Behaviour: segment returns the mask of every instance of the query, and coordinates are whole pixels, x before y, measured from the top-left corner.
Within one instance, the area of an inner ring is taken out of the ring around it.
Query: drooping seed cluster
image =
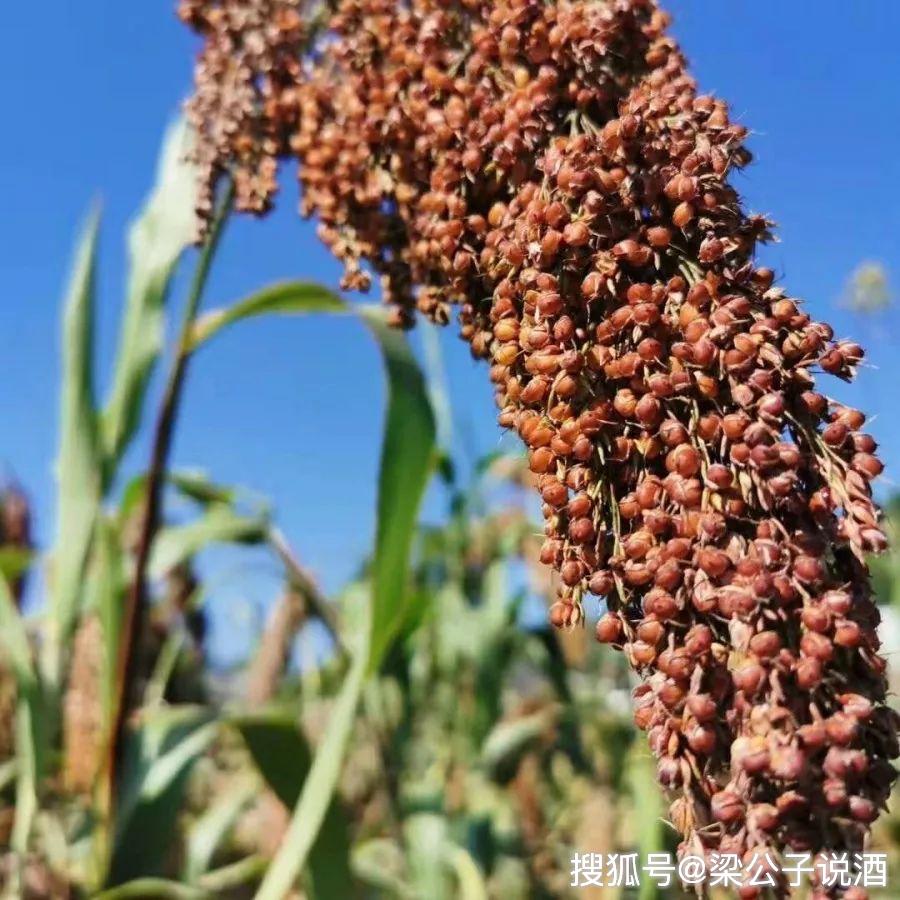
[[[560,627],[580,624],[585,594],[607,598],[596,636],[621,648],[644,680],[635,695],[637,725],[647,730],[686,850],[755,854],[770,850],[859,850],[894,781],[897,723],[885,703],[885,682],[864,555],[885,547],[869,484],[882,470],[862,414],[815,391],[814,369],[850,379],[863,351],[810,318],[754,259],[755,246],[769,236],[768,220],[744,213],[728,174],[749,162],[745,128],[731,121],[725,103],[698,93],[654,0],[460,2],[342,0],[283,92],[258,98],[245,120],[254,123],[265,109],[266,132],[285,133],[303,187],[303,213],[318,217],[321,236],[346,267],[345,288],[366,288],[374,271],[399,324],[411,324],[416,309],[442,323],[457,305],[462,334],[476,356],[488,359],[502,426],[519,432],[540,482],[546,536],[540,558],[558,570],[564,587],[550,615]],[[193,113],[202,137],[217,134],[220,98],[228,41],[204,25],[207,41]],[[234,168],[243,179],[252,159],[212,140],[199,151],[213,174]],[[192,20],[206,23],[223,9],[251,8],[265,21],[283,2],[188,3]],[[248,83],[268,84],[265,66]]]
[[[235,183],[235,206],[241,210],[260,214],[269,210],[277,189],[278,159],[285,153],[287,136],[279,111],[287,92],[300,76],[306,30],[301,12],[303,0],[227,0],[213,3],[202,0],[181,0],[178,9],[180,19],[203,35],[206,43],[195,70],[196,92],[188,106],[188,118],[199,135],[194,159],[200,175],[197,208],[201,230],[211,216],[216,183],[227,172]]]

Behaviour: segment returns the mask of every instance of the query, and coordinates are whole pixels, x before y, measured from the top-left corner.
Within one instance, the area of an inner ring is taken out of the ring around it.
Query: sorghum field
[[[895,94],[882,16],[900,21],[884,0],[843,16],[839,5],[759,13],[777,49],[801,27],[869,47],[859,54],[810,39],[788,61],[740,28],[749,11],[681,3],[698,75],[679,44],[680,19],[655,0],[186,0],[139,13],[166,23],[184,79],[153,171],[128,176],[148,191],[131,221],[106,223],[99,202],[83,218],[54,327],[60,343],[32,366],[52,373],[55,408],[28,412],[54,421],[54,467],[41,478],[17,437],[0,490],[0,886],[6,898],[180,898],[486,900],[490,898],[890,898],[900,894],[900,809],[895,808],[900,624],[900,501],[885,465],[897,443],[892,265],[896,260],[892,135],[872,141]],[[701,75],[733,57],[727,84],[752,86],[761,116],[779,106],[788,147],[753,129],[754,106],[734,108]],[[800,181],[754,174],[753,153],[792,160]],[[116,39],[115,15],[104,26],[110,49],[141,59],[142,26]],[[817,74],[800,105],[780,97],[806,62]],[[290,247],[288,272],[265,265],[275,233]],[[284,381],[281,353],[307,366],[303,380]],[[37,377],[11,368],[10,402]],[[495,418],[480,440],[472,424],[493,398]],[[760,65],[743,71],[730,46],[760,53]],[[805,104],[835,110],[828,124],[813,122]],[[787,209],[786,241],[776,247],[779,203]],[[774,210],[755,213],[747,190]]]

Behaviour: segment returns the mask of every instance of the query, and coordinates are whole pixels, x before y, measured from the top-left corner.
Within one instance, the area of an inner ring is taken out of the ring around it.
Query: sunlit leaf
[[[141,509],[146,497],[147,474],[143,472],[129,479],[122,492],[118,510],[118,517],[120,524],[124,527],[128,525],[132,518]]]
[[[484,875],[470,853],[465,848],[450,843],[445,850],[445,855],[456,876],[457,884],[457,900],[488,900],[488,890]]]
[[[43,727],[44,717],[41,686],[33,662],[26,628],[5,580],[0,577],[0,645],[15,677],[18,692],[15,719],[16,782],[16,813],[11,840],[12,848],[21,853],[25,853],[37,806],[37,779],[42,767],[44,735]]]
[[[158,878],[140,878],[102,892],[94,896],[93,900],[213,900],[214,894],[206,890]]]
[[[123,589],[125,582],[124,564],[118,529],[114,521],[101,516],[97,522],[94,541],[92,565],[88,585],[91,596],[91,606],[98,616],[103,636],[100,679],[101,697],[106,725],[111,728],[115,720],[115,706],[117,697],[118,658],[123,608]]]
[[[226,504],[232,503],[236,496],[235,488],[217,484],[211,481],[203,471],[189,471],[183,470],[169,473],[169,481],[180,494],[202,505],[207,505],[215,503]]]
[[[362,306],[357,309],[379,343],[387,373],[388,397],[379,479],[377,522],[373,568],[373,625],[370,667],[374,670],[403,625],[407,595],[408,562],[420,503],[435,462],[435,421],[425,380],[403,334],[387,325],[382,309]],[[318,285],[300,282],[289,282],[270,286],[226,308],[208,313],[196,322],[191,344],[198,347],[227,325],[246,318],[277,313],[345,312],[349,309],[341,298]]]
[[[150,565],[150,575],[155,578],[162,577],[179,564],[186,561],[210,545],[218,543],[256,544],[265,540],[268,526],[268,516],[264,514],[250,515],[241,515],[228,506],[217,504],[212,506],[196,519],[186,524],[164,528],[159,533],[154,543]]]
[[[424,378],[404,336],[387,325],[379,311],[365,309],[363,315],[381,347],[388,380],[388,400],[380,462],[375,547],[373,562],[372,631],[369,670],[375,670],[403,624],[408,596],[408,566],[419,510],[435,459],[435,422]]]
[[[184,880],[189,883],[194,883],[208,870],[218,848],[243,811],[258,794],[260,785],[257,777],[245,776],[236,778],[229,783],[226,790],[216,798],[191,827],[187,839]]]
[[[196,348],[206,342],[225,327],[241,320],[275,313],[282,314],[306,314],[323,312],[338,313],[347,311],[347,305],[339,296],[318,284],[301,282],[285,282],[271,285],[228,307],[211,311],[198,318],[194,325],[190,339],[191,348]]]
[[[95,212],[90,218],[79,242],[65,303],[63,326],[60,444],[57,465],[58,495],[57,534],[53,560],[52,629],[49,637],[47,667],[51,684],[59,685],[62,654],[76,622],[84,569],[100,499],[102,466],[93,388],[93,346],[96,256],[99,215]]]
[[[116,818],[117,827],[108,883],[118,885],[136,878],[160,874],[161,864],[175,835],[172,823],[182,803],[187,777],[194,762],[207,750],[217,733],[219,726],[209,711],[192,707],[145,710],[139,727],[127,736]]]
[[[111,392],[103,417],[103,442],[110,475],[138,426],[149,379],[163,347],[165,306],[172,278],[179,258],[195,237],[196,227],[194,205],[197,178],[195,167],[186,159],[192,137],[183,120],[179,120],[168,129],[162,146],[154,188],[130,230],[128,243],[129,263],[127,298]]]
[[[444,816],[431,813],[419,813],[407,817],[404,822],[404,832],[411,883],[417,897],[427,897],[431,900],[442,900],[450,897],[449,875],[445,853],[448,841],[448,822]]]
[[[397,842],[389,838],[373,838],[355,844],[352,850],[351,861],[353,872],[359,880],[376,888],[387,892],[387,896],[413,900],[416,895],[412,888],[403,879],[405,864],[403,852]]]
[[[649,854],[665,853],[667,849],[664,821],[666,811],[656,777],[656,766],[643,741],[639,739],[634,742],[629,754],[626,772],[631,795],[639,858],[645,861]],[[664,894],[656,880],[642,878],[638,900],[659,900]]]

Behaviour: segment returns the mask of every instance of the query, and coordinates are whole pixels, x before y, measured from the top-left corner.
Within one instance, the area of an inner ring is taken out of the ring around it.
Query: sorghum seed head
[[[474,357],[488,360],[502,425],[520,433],[543,500],[546,536],[539,559],[558,570],[562,586],[550,620],[566,629],[580,623],[582,591],[610,598],[596,636],[619,646],[646,680],[635,695],[635,722],[652,730],[660,780],[678,795],[670,811],[686,845],[748,854],[765,838],[773,849],[858,849],[894,778],[886,759],[897,752],[896,721],[885,717],[884,660],[877,655],[877,618],[863,560],[886,544],[870,488],[882,470],[862,414],[815,390],[814,366],[848,379],[862,360],[862,348],[811,319],[754,258],[772,223],[746,213],[728,175],[748,162],[745,128],[731,122],[725,103],[699,94],[655,0],[549,3],[336,0],[312,22],[300,0],[180,0],[180,15],[205,39],[188,114],[199,136],[194,156],[201,172],[200,215],[209,219],[216,180],[230,173],[240,208],[264,213],[274,200],[279,162],[297,158],[304,214],[318,217],[321,236],[345,267],[344,288],[366,291],[377,273],[395,325],[410,326],[418,312],[444,324],[454,306]],[[827,777],[787,792],[802,763]]]

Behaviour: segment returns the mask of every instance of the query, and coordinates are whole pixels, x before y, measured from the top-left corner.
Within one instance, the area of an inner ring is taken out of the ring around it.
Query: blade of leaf
[[[0,547],[0,576],[11,583],[26,573],[34,557],[34,553],[30,548],[11,545]]]
[[[637,835],[639,858],[645,861],[650,853],[662,853],[667,850],[664,827],[665,807],[657,783],[655,766],[643,742],[639,740],[632,746],[627,763],[627,776],[634,806],[635,824]],[[658,884],[651,879],[642,879],[638,900],[658,900],[663,894]]]
[[[299,798],[310,769],[311,755],[306,741],[291,718],[286,714],[274,711],[238,716],[231,720],[240,732],[259,770],[279,799],[288,809],[292,809]],[[354,887],[349,865],[350,857],[350,846],[346,816],[337,799],[333,798],[326,812],[323,822],[310,853],[309,868],[313,896],[327,900],[332,897],[352,896]]]
[[[435,459],[435,422],[424,378],[404,336],[399,331],[388,326],[380,310],[364,308],[361,313],[380,345],[388,379],[388,406],[385,420],[379,479],[375,549],[373,564],[372,633],[369,664],[370,672],[376,670],[388,648],[402,626],[407,598],[409,561],[419,510]]]
[[[191,765],[206,751],[218,732],[219,726],[209,711],[192,707],[170,707],[145,712],[140,727],[128,737],[116,819],[117,830],[108,883],[116,885],[138,878],[157,874],[174,835],[171,825],[180,807]]]
[[[347,812],[337,798],[333,798],[326,812],[323,822],[310,853],[308,894],[316,900],[329,900],[334,897],[349,897],[358,895],[358,886],[354,881],[350,867],[351,845]]]
[[[179,883],[157,878],[140,878],[102,892],[96,895],[92,900],[213,900],[214,895],[210,892],[200,888],[183,885]]]
[[[247,885],[251,882],[257,882],[262,876],[268,865],[268,859],[260,854],[253,854],[205,873],[198,880],[198,887],[208,890],[216,897],[229,896],[235,889]],[[246,892],[242,892],[241,896],[246,896]]]
[[[431,470],[434,453],[435,426],[424,380],[404,337],[387,326],[382,314],[365,309],[362,313],[381,346],[388,377],[388,407],[384,423],[379,483],[372,597],[356,634],[359,642],[331,714],[325,736],[319,746],[281,846],[256,896],[256,900],[283,900],[305,865],[334,795],[366,675],[375,670],[401,623],[410,551],[418,512]]]
[[[259,791],[259,779],[254,776],[240,778],[237,784],[231,783],[228,788],[201,816],[192,826],[188,836],[183,880],[189,883],[195,883],[200,876],[207,872],[217,849],[244,809]]]
[[[0,764],[0,791],[4,791],[6,787],[13,783],[17,775],[18,769],[18,761],[13,757]]]
[[[93,606],[99,618],[103,636],[101,676],[101,687],[104,718],[107,727],[111,726],[115,718],[113,707],[116,696],[115,680],[117,676],[118,642],[120,636],[122,612],[122,590],[125,580],[120,538],[116,523],[102,516],[97,523],[94,540],[94,556],[90,583],[93,593]]]
[[[422,338],[427,376],[429,398],[435,415],[437,443],[441,450],[448,455],[451,451],[453,442],[453,422],[449,391],[440,340],[440,329],[433,323],[427,321],[422,323]]]
[[[446,846],[448,842],[448,821],[443,815],[432,813],[417,813],[406,818],[403,824],[403,830],[410,873],[410,880],[416,896],[436,900],[442,900],[450,896],[450,882],[446,856]]]
[[[30,644],[25,624],[21,614],[16,605],[6,580],[0,576],[0,644],[4,649],[8,660],[11,665],[18,685],[23,686],[38,685],[37,676],[32,661]]]
[[[58,492],[57,536],[54,554],[54,587],[52,601],[51,633],[47,645],[46,668],[51,687],[56,690],[61,680],[61,657],[75,624],[84,567],[100,499],[101,481],[101,464],[93,386],[93,330],[96,256],[99,216],[95,211],[90,217],[79,243],[65,303],[63,327],[61,409],[61,433],[57,469]]]
[[[365,678],[368,644],[366,639],[364,648],[358,649],[333,707],[325,736],[318,748],[282,843],[256,895],[256,900],[281,900],[287,895],[306,863],[330,807],[342,765]]]
[[[213,483],[203,471],[193,471],[184,470],[169,473],[169,481],[178,493],[204,506],[214,503],[229,504],[233,503],[237,493],[235,488]]]
[[[155,185],[143,208],[130,229],[128,244],[130,263],[127,292],[127,303],[122,324],[112,388],[103,416],[103,441],[109,478],[137,427],[149,378],[162,349],[164,337],[164,310],[172,278],[181,255],[194,239],[196,228],[193,199],[196,187],[196,172],[187,158],[192,136],[184,121],[179,119],[169,127],[164,138],[159,160]]]
[[[210,311],[199,318],[194,325],[190,340],[190,349],[195,349],[208,341],[223,328],[240,320],[276,313],[285,314],[306,314],[320,312],[340,313],[348,311],[347,304],[336,294],[317,284],[301,282],[284,282],[271,285],[228,307]]]
[[[435,420],[425,380],[405,338],[400,331],[389,327],[380,308],[358,307],[359,312],[380,345],[388,378],[388,402],[379,479],[377,524],[374,559],[373,626],[370,668],[374,670],[402,626],[405,612],[407,569],[419,507],[435,461]],[[300,282],[289,282],[270,286],[227,308],[210,312],[196,322],[191,343],[194,348],[206,341],[227,325],[246,318],[274,313],[344,312],[349,309],[342,299],[318,285]]]
[[[416,895],[412,887],[403,880],[405,861],[403,852],[394,839],[377,837],[356,843],[352,850],[351,862],[353,873],[363,883],[386,893],[386,896],[400,900],[415,900]]]
[[[264,711],[233,716],[229,720],[239,731],[257,767],[271,789],[288,808],[292,808],[296,803],[311,762],[311,756],[308,744],[289,715],[278,711]]]
[[[267,536],[268,516],[264,514],[244,516],[223,505],[217,504],[212,506],[196,519],[184,525],[167,527],[161,530],[154,543],[150,565],[150,574],[152,578],[162,577],[178,564],[187,560],[212,543],[236,543],[249,544],[263,542]]]
[[[456,875],[458,892],[458,900],[488,900],[489,895],[484,876],[481,870],[469,852],[464,848],[458,845],[450,843],[445,850],[447,861],[453,869]]]
[[[25,626],[5,579],[0,578],[0,642],[14,674],[18,691],[15,721],[16,777],[17,781],[16,814],[11,845],[18,853],[25,853],[37,807],[36,786],[43,758],[42,700],[40,683],[32,661],[30,646]]]
[[[500,721],[491,729],[482,746],[481,763],[490,776],[502,781],[514,772],[522,755],[540,739],[555,722],[558,718],[558,710],[551,708],[507,721]]]

